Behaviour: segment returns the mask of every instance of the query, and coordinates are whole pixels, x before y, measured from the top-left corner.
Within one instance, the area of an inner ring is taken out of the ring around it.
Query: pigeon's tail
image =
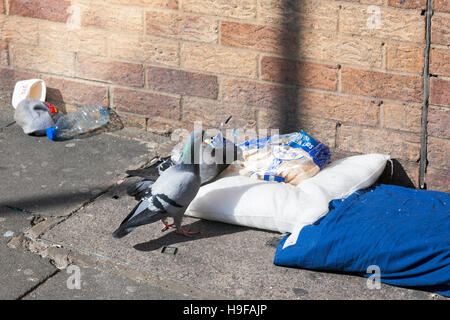
[[[147,193],[151,192],[152,191],[148,189],[154,184],[154,181],[153,181],[145,179],[141,181],[136,183],[137,184],[132,185],[127,188],[127,194],[130,196],[134,197],[139,200]]]
[[[113,238],[121,238],[125,236],[131,232],[139,226],[155,222],[161,219],[162,215],[158,212],[154,212],[148,209],[150,203],[145,199],[139,202],[133,209],[113,234]]]
[[[118,239],[122,238],[134,230],[136,228],[129,228],[127,229],[119,227],[112,235],[113,237]]]

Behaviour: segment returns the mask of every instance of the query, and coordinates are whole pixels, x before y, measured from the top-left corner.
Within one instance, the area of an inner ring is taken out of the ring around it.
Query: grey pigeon
[[[201,183],[199,172],[199,154],[200,146],[203,141],[204,131],[195,131],[191,133],[188,141],[185,146],[181,163],[170,167],[162,173],[136,206],[129,214],[113,234],[114,238],[122,238],[139,226],[152,223],[161,220],[164,225],[163,231],[171,227],[175,227],[178,233],[188,236],[195,234],[181,228],[182,219],[185,212],[190,203],[197,194]],[[172,224],[167,224],[166,219],[171,216],[175,222]]]
[[[200,170],[201,186],[210,183],[234,161],[242,158],[242,150],[233,143],[222,136],[223,123],[222,123],[218,134],[213,139],[217,147],[214,147],[208,144],[203,144],[201,147],[201,157]],[[168,168],[176,163],[169,157],[147,168],[132,170],[128,170],[126,173],[131,176],[139,176],[144,178],[143,180],[131,186],[127,190],[127,194],[134,197],[139,200],[143,196],[147,189],[151,187],[155,178],[155,174],[161,173]],[[230,115],[225,122],[225,124],[231,119]]]
[[[225,148],[214,148],[209,145],[202,145],[202,156],[200,166],[200,170],[201,186],[211,182],[222,172],[228,167],[231,162],[241,158],[242,152],[240,148],[233,144],[233,145],[228,144]],[[138,200],[142,197],[147,189],[154,183],[155,177],[155,171],[162,172],[171,166],[175,165],[172,160],[168,158],[159,163],[155,164],[150,167],[136,170],[128,170],[126,173],[131,176],[139,176],[144,178],[144,179],[131,186],[127,189],[127,194],[134,197]],[[227,154],[231,154],[231,161],[226,159]]]

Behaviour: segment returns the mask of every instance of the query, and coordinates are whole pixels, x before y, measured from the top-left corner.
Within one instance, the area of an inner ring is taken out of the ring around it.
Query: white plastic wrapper
[[[327,146],[311,137],[303,131],[299,133],[294,133],[250,140],[239,145],[243,152],[243,161],[235,164],[230,170],[239,170],[239,174],[250,177],[268,181],[285,182],[293,185],[297,185],[302,181],[316,175],[329,160],[331,156],[329,149]]]

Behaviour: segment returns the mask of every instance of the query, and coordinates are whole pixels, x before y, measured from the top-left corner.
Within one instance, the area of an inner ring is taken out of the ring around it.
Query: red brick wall
[[[449,191],[450,179],[450,157],[449,153],[450,147],[450,42],[450,1],[446,0],[434,0],[434,8],[435,12],[432,21],[431,36],[430,69],[431,78],[430,85],[430,93],[428,119],[428,130],[427,156],[429,165],[427,169],[426,180],[428,187],[433,189]]]
[[[394,182],[418,186],[419,173],[421,122],[424,80],[425,18],[426,0],[170,0],[8,0],[9,8],[0,0],[0,81],[11,86],[21,71],[45,78],[49,88],[48,99],[68,109],[99,101],[114,107],[127,124],[145,130],[159,132],[178,127],[190,127],[195,120],[203,120],[206,126],[217,126],[228,114],[233,113],[233,125],[245,128],[279,128],[284,131],[305,129],[329,145],[337,157],[349,154],[380,152],[390,154],[396,161]],[[431,88],[428,119],[428,164],[425,180],[429,189],[450,191],[449,176],[450,44],[450,12],[448,0],[434,0],[435,12],[432,21],[432,45],[430,55]],[[381,16],[380,25],[373,20],[374,10],[378,10]]]

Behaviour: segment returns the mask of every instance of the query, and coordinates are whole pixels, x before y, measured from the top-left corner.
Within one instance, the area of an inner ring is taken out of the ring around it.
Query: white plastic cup
[[[46,94],[46,86],[44,80],[40,79],[28,79],[30,80],[25,80],[17,82],[15,86],[12,98],[12,104],[15,110],[19,103],[24,100],[28,98],[38,100],[45,102]]]

